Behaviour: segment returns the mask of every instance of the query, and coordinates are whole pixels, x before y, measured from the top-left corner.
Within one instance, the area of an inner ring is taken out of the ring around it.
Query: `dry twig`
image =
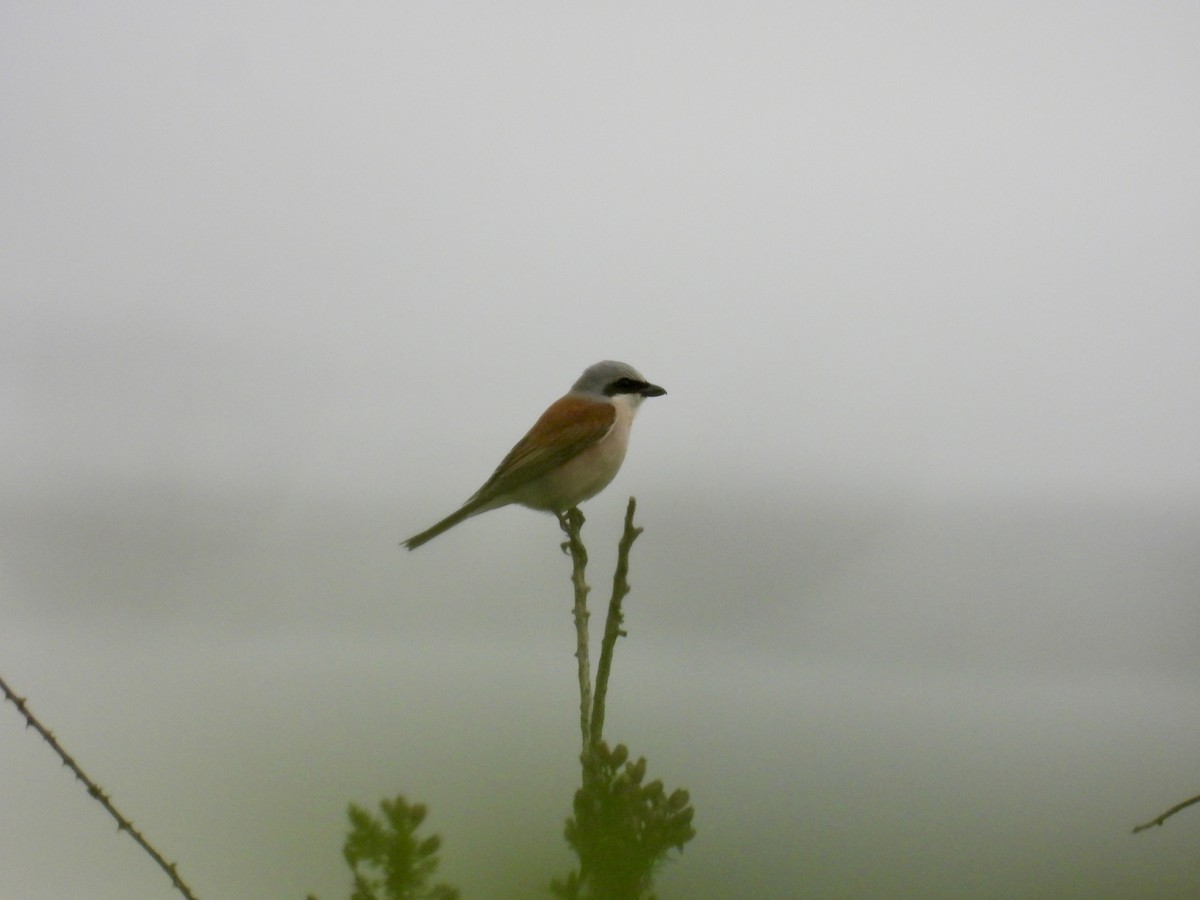
[[[593,744],[603,740],[603,728],[605,716],[607,688],[617,638],[626,634],[621,628],[623,621],[622,600],[632,589],[627,581],[630,550],[634,542],[644,529],[633,525],[633,518],[636,511],[636,498],[630,497],[625,516],[624,529],[618,548],[618,557],[613,579],[613,587],[608,610],[598,666],[594,699],[592,704],[591,733]]]

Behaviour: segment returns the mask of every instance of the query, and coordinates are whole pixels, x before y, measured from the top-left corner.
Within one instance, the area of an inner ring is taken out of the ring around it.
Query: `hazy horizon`
[[[486,513],[410,554],[399,542],[455,509],[545,408],[597,359],[624,359],[670,393],[642,406],[619,478],[586,506],[594,610],[603,606],[626,497],[637,496],[642,527],[609,703],[609,736],[648,758],[650,776],[691,791],[698,836],[658,880],[659,897],[1195,897],[1195,810],[1136,837],[1129,829],[1200,789],[1197,636],[1200,605],[1200,253],[1200,7],[919,3],[895,9],[829,3],[571,8],[538,4],[280,6],[253,0],[209,7],[6,5],[0,12],[0,672],[203,897],[345,897],[345,808],[401,793],[430,805],[429,829],[444,837],[442,877],[473,897],[531,897],[572,865],[561,832],[577,779],[577,707],[567,562],[554,519],[515,508]],[[173,890],[7,705],[0,716],[0,895],[17,897],[168,898]]]

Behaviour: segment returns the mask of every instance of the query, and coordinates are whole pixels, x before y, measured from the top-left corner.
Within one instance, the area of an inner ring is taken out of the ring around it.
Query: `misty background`
[[[454,509],[588,363],[627,360],[670,394],[643,404],[622,474],[586,507],[593,609],[603,609],[627,496],[637,495],[641,526],[610,692],[607,735],[649,759],[649,776],[691,791],[698,836],[658,880],[660,897],[1193,897],[1200,893],[1196,809],[1135,837],[1130,828],[1200,790],[1200,54],[1200,6],[1105,3],[289,4],[252,0],[208,5],[3,3],[0,23],[0,672],[202,897],[346,897],[345,808],[402,793],[431,806],[427,827],[444,837],[440,875],[472,898],[533,897],[572,865],[561,831],[579,775],[569,565],[554,518],[517,508],[488,512],[409,554],[398,543]],[[7,703],[0,713],[0,896],[17,898],[177,896]]]

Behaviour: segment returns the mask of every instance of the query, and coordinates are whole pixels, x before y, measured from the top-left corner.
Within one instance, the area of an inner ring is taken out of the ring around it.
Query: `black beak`
[[[663,388],[653,384],[646,383],[640,390],[639,392],[642,397],[654,397],[666,395],[667,391]]]

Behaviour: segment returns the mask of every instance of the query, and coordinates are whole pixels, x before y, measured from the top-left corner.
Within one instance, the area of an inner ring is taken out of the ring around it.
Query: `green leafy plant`
[[[378,819],[368,811],[352,803],[348,810],[351,828],[343,847],[343,854],[354,878],[351,900],[460,900],[459,890],[444,884],[427,886],[439,864],[440,837],[436,834],[422,839],[416,833],[426,816],[428,808],[419,803],[410,805],[402,794],[393,799],[380,802],[382,816]]]
[[[581,862],[578,870],[571,872],[565,880],[551,882],[551,892],[565,900],[641,900],[651,888],[654,872],[666,859],[671,848],[681,849],[696,835],[692,825],[694,813],[687,790],[679,789],[668,795],[659,779],[643,784],[647,764],[644,757],[630,762],[627,748],[620,744],[611,750],[601,741],[583,759],[584,779],[574,798],[574,816],[567,821],[564,835]]]

